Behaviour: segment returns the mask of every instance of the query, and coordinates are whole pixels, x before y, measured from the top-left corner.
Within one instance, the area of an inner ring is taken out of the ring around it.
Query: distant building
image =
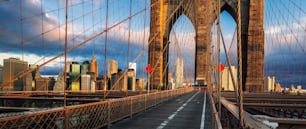
[[[25,84],[23,88],[24,91],[30,91],[34,90],[39,91],[46,91],[53,90],[56,82],[54,77],[43,77],[40,75],[40,71],[38,67],[38,65],[30,64],[29,67],[29,69],[37,69],[32,72],[32,73],[25,76],[26,83]]]
[[[3,62],[4,66],[3,67],[3,72],[2,70],[4,76],[3,77],[3,83],[8,83],[8,86],[4,87],[3,86],[3,90],[14,91],[22,91],[25,84],[26,79],[24,78],[19,79],[13,82],[10,81],[17,75],[27,70],[28,66],[28,63],[24,61],[22,61],[16,58],[10,58],[8,59],[4,59]]]
[[[90,84],[91,85],[90,88],[91,91],[95,91],[96,89],[96,81],[91,81]]]
[[[64,91],[65,82],[64,79],[64,73],[62,72],[60,73],[59,73],[58,77],[55,83],[53,90],[56,91]]]
[[[112,75],[111,73],[110,81],[109,85],[108,90],[115,90],[113,89],[118,88],[114,85],[118,82],[116,82],[118,78],[118,74],[117,73],[113,73]]]
[[[96,90],[107,90],[108,79],[106,76],[106,81],[105,83],[105,79],[103,75],[102,77],[98,77],[96,81]],[[106,85],[104,84],[106,83]]]
[[[90,79],[90,90],[92,91],[99,90],[99,89],[96,84],[97,84],[97,78],[99,77],[96,77],[96,73],[92,72],[87,72],[86,75],[89,75]],[[81,82],[82,84],[82,81]]]
[[[74,91],[80,91],[80,82],[78,81],[72,81],[71,84],[71,90]]]
[[[25,84],[23,88],[23,91],[32,91],[33,89],[33,83],[35,88],[35,80],[34,82],[32,74],[29,74],[25,76]]]
[[[292,84],[290,87],[290,91],[296,91],[296,89],[294,85]]]
[[[0,84],[2,84],[3,76],[3,67],[4,66],[0,65]]]
[[[88,61],[84,61],[81,66],[81,74],[84,75],[88,73],[89,71],[90,73],[90,62]],[[94,75],[95,77],[95,74]]]
[[[174,89],[173,84],[173,80],[172,73],[168,73],[168,89]]]
[[[177,58],[176,63],[176,71],[175,78],[176,76],[175,81],[176,79],[175,84],[175,88],[182,87],[183,85],[183,73],[184,65],[183,58]]]
[[[89,75],[85,75],[87,74],[83,75],[85,74],[81,75],[81,90],[87,90],[85,91],[91,90],[91,76]]]
[[[39,69],[35,70],[32,72],[33,81],[35,78],[40,78],[41,77]],[[29,69],[34,69],[38,67],[38,65],[30,64],[29,67]]]
[[[144,79],[143,78],[140,78],[136,79],[136,90],[144,90]]]
[[[92,56],[91,62],[90,65],[90,72],[96,73],[95,74],[93,78],[94,82],[99,75],[98,68],[98,63],[95,56]]]
[[[26,76],[27,80],[26,85],[26,89],[30,90],[28,89],[30,89],[34,90],[32,89],[36,89],[36,82],[35,80],[39,78],[41,78],[40,72],[38,67],[38,65],[30,64],[29,67],[29,69],[37,69],[33,71],[32,72],[31,76],[32,78],[30,79],[29,75]],[[30,87],[31,85],[31,88]]]
[[[71,71],[69,73],[69,81],[70,87],[72,91],[79,91],[80,89],[80,64],[77,63],[79,62],[72,62],[70,67]]]
[[[228,91],[234,91],[234,83],[232,81],[232,77],[230,73],[230,69],[229,69],[230,67],[233,73],[235,84],[237,84],[237,68],[236,70],[235,66],[231,66],[229,67],[224,67],[224,69],[221,73],[221,86],[223,90]]]
[[[108,60],[108,75],[107,73],[108,77],[111,77],[111,75],[118,72],[118,65],[117,61],[113,60]]]
[[[275,87],[275,77],[274,76],[272,77],[269,76],[265,78],[264,83],[264,91],[267,92],[273,91],[274,93]]]
[[[136,78],[135,74],[136,76],[134,69],[128,69],[127,76],[128,74],[128,86],[127,84],[128,90],[132,90],[135,91],[136,89]]]
[[[137,70],[136,72],[137,66],[136,62],[129,62],[129,66],[128,69],[133,69],[135,73],[135,78],[137,75]]]
[[[281,83],[276,83],[275,86],[275,92],[282,92],[282,88],[280,84]]]
[[[36,87],[36,91],[44,91],[53,90],[53,88],[55,84],[56,83],[54,78],[46,78],[40,77],[42,78],[37,78],[35,81]]]
[[[127,88],[128,78],[126,74],[123,74],[122,70],[118,70],[118,73],[114,73],[111,75],[110,82],[110,87],[107,89],[112,90],[127,90]]]
[[[125,74],[121,71],[118,72],[119,85],[118,83],[119,90],[125,91],[129,89],[127,87],[128,85],[128,78],[127,74]]]
[[[298,85],[297,88],[297,90],[303,90],[301,85]]]
[[[71,70],[71,66],[70,68],[71,62],[66,62],[66,73],[69,73]]]

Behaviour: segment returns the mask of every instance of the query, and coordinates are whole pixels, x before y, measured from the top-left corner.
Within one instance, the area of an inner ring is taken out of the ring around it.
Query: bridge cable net
[[[221,28],[221,33],[219,33],[223,36],[220,36],[220,45],[221,43],[220,52],[221,52],[220,63],[225,65],[226,67],[233,66],[236,68],[238,68],[238,64],[237,47],[237,29],[236,27],[233,33],[234,34],[228,34],[228,33],[224,35],[223,30],[223,28]],[[215,21],[212,27],[211,33],[212,33],[211,51],[210,62],[212,62],[211,66],[218,66],[217,59],[217,46],[217,21]],[[216,77],[216,73],[220,70],[216,68],[213,70],[215,74],[211,75],[214,76],[215,79]],[[221,15],[221,26],[223,26],[223,18]],[[229,56],[227,57],[226,58],[226,53]],[[233,80],[229,80],[230,82]],[[227,52],[227,53],[224,52],[228,51]],[[230,62],[230,64],[227,63]],[[233,75],[236,76],[238,75]],[[225,46],[225,50],[224,48]],[[225,83],[224,85],[226,85]],[[223,86],[222,88],[224,88]],[[221,75],[222,77],[222,74]]]
[[[141,64],[141,71],[143,79],[144,77],[144,73],[145,71],[144,66],[147,59],[147,50],[148,42],[147,44],[148,38],[148,31],[147,27],[148,23],[145,21],[149,21],[147,15],[150,6],[146,4],[149,4],[149,2],[144,1],[145,3],[145,12],[143,16],[136,19],[130,17],[127,25],[122,27],[123,28],[119,28],[119,32],[129,35],[126,37],[128,42],[127,45],[129,46],[125,47],[129,49],[124,53],[124,47],[120,50],[117,52],[122,52],[118,55],[124,54],[123,55],[126,54],[127,55],[126,60],[126,65],[121,75],[116,78],[118,78],[113,84],[110,88],[111,90],[115,89],[123,90],[118,87],[121,86],[122,88],[122,84],[119,84],[122,79],[128,74],[128,69],[133,65],[128,63],[133,62],[139,62],[136,64]],[[138,49],[137,47],[131,47],[132,43],[136,41],[134,40],[138,40],[139,45]],[[109,32],[110,36],[112,33],[114,37],[118,37],[119,36],[115,33]],[[139,30],[134,32],[130,25],[135,26],[139,28],[134,28],[134,30]],[[133,6],[135,5],[131,4],[130,5],[130,15],[132,15],[131,11]],[[114,44],[109,44],[113,50],[114,51],[116,51],[114,47],[111,46]],[[125,32],[121,30],[125,28],[128,28],[126,32]],[[143,24],[143,26],[139,26],[139,22]],[[108,92],[107,92],[105,96],[106,96],[110,93]],[[121,64],[118,63],[120,68]],[[112,12],[116,13],[116,10]],[[116,57],[119,58],[119,57],[120,56]]]
[[[119,1],[109,0],[108,5],[103,0],[97,1],[90,0],[76,1],[68,1],[68,49],[66,52],[63,50],[64,38],[64,32],[65,25],[63,21],[65,20],[65,7],[61,0],[49,2],[43,1],[20,1],[20,3],[16,3],[8,1],[1,6],[8,6],[5,8],[10,8],[10,6],[20,5],[20,9],[19,12],[24,12],[26,13],[15,19],[7,19],[0,22],[0,27],[8,31],[11,26],[21,26],[21,30],[13,30],[22,34],[26,31],[38,31],[35,33],[25,33],[28,35],[20,36],[15,36],[21,40],[14,40],[10,43],[6,43],[3,47],[0,48],[1,54],[13,53],[15,54],[9,54],[9,56],[15,55],[23,57],[22,60],[27,61],[24,57],[28,58],[27,52],[29,54],[40,55],[36,58],[31,58],[31,62],[37,66],[32,69],[26,69],[18,73],[11,77],[10,81],[2,83],[1,87],[4,87],[13,82],[20,79],[36,70],[42,67],[46,67],[49,71],[48,65],[52,64],[56,70],[53,74],[57,74],[63,70],[63,60],[62,55],[68,53],[68,62],[74,62],[81,63],[95,56],[100,67],[109,59],[121,60],[118,63],[122,69],[126,69],[128,62],[142,57],[142,60],[137,63],[144,65],[146,54],[147,38],[148,33],[146,30],[148,23],[146,12],[150,7],[149,2],[138,0],[128,1],[133,4],[130,4],[124,1],[120,2]],[[40,10],[30,10],[28,6],[31,4],[34,6],[40,7]],[[107,33],[109,34],[108,41],[108,45],[107,47],[103,36]],[[104,69],[99,69],[99,73],[105,73],[106,65],[104,65]],[[108,19],[106,19],[106,10],[107,6],[109,9]],[[73,81],[80,79],[80,74],[70,81]],[[126,48],[130,48],[135,47],[132,52],[128,52]],[[107,55],[106,59],[101,58],[103,55]],[[36,27],[39,22],[41,27]],[[36,53],[38,50],[44,52]],[[125,13],[128,9],[129,14]],[[143,26],[138,26],[139,24],[143,24]],[[135,8],[131,7],[135,4]],[[27,7],[27,11],[23,9]],[[105,24],[107,20],[109,24]],[[73,87],[68,87],[66,88],[70,89]],[[127,3],[131,6],[126,6]],[[145,71],[143,69],[138,71]],[[30,25],[27,21],[31,23]],[[27,24],[27,26],[22,25]]]
[[[179,1],[181,2],[176,2],[177,5],[174,10],[173,13],[170,14],[165,21],[166,26],[168,24],[172,24],[172,26],[175,22],[175,19],[179,19],[177,18],[181,16],[178,14],[184,14],[182,13],[191,9],[191,3],[189,2],[185,5],[183,4],[187,1]],[[164,45],[162,52],[163,53],[165,53],[165,51],[168,51],[169,43],[171,42],[166,42]],[[151,74],[154,75],[153,73],[155,72],[157,67],[160,62],[159,59],[154,66],[153,66]],[[153,38],[149,40],[148,44],[150,45],[155,38],[159,35],[159,33],[155,33],[152,37]],[[167,66],[164,69],[164,71],[162,74],[164,76],[166,75],[166,71],[165,69],[168,69],[169,67],[169,63],[168,61],[165,65]],[[166,39],[164,40],[169,41],[170,37],[169,36],[171,35],[167,35]],[[158,90],[163,87],[158,87],[157,91]],[[180,9],[180,7],[185,7],[182,9]],[[180,13],[175,13],[175,12],[179,12]],[[171,1],[169,2],[173,2],[175,1]]]
[[[185,86],[190,83],[194,82],[194,76],[195,68],[194,70],[195,62],[195,42],[194,38],[195,34],[192,24],[185,15],[181,15],[177,20],[173,26],[169,36],[170,46],[169,60],[167,66],[168,64],[169,69],[171,69],[169,73],[173,76],[173,82],[168,84],[172,84],[173,88],[175,88],[173,84],[174,82],[176,88],[180,87],[184,87],[182,84],[185,82],[187,82]]]
[[[292,91],[296,92],[306,88],[306,68],[305,63],[306,56],[305,52],[306,46],[306,12],[305,8],[306,4],[304,0],[278,0],[280,1],[272,0],[267,0],[265,3],[265,68],[265,77],[269,77],[275,81],[275,87],[269,90],[274,91],[281,92],[281,89],[287,89],[286,92]]]
[[[167,35],[167,47],[164,47],[166,52],[168,48],[168,60],[165,68],[163,74],[164,77],[168,76],[168,84],[167,89],[170,89],[171,86],[173,88],[171,89],[183,87],[183,83],[186,82],[193,82],[194,71],[194,52],[195,44],[194,37],[195,35],[194,28],[190,20],[185,14],[185,12],[187,12],[191,10],[191,3],[186,4],[188,5],[182,6],[182,4],[176,8],[180,10],[173,15],[173,18],[166,24],[174,25],[170,28],[170,34]],[[171,69],[169,70],[170,76],[166,74],[168,74],[168,73],[166,69]],[[173,1],[171,1],[169,5],[174,4]],[[179,9],[180,7],[181,5],[183,8],[184,9]],[[185,1],[180,1],[183,2]]]

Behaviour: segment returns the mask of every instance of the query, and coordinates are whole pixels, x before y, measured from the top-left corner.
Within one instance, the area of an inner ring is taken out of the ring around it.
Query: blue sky
[[[40,64],[48,59],[64,50],[65,12],[65,0],[10,0],[0,2],[0,60],[10,57],[17,57],[26,60],[30,63]],[[290,0],[265,0],[265,29],[266,35],[265,62],[266,76],[271,75],[277,75],[276,79],[286,85],[290,85],[290,83],[306,85],[305,60],[305,31],[304,31],[306,19],[305,9],[300,7],[306,7],[306,3],[302,0],[288,1]],[[136,60],[137,64],[138,77],[142,77],[143,67],[147,62],[147,42],[143,43],[143,41],[148,41],[150,20],[149,22],[149,10],[140,13],[131,19],[131,25],[128,20],[117,26],[108,32],[107,55],[107,59],[114,59],[119,61],[119,68],[124,69],[126,68],[127,61],[132,61],[140,54],[144,44],[144,53]],[[73,0],[69,2],[69,18],[68,30],[69,42],[68,47],[71,47],[77,43],[105,29],[106,23],[106,18],[105,14],[106,8],[106,0]],[[186,16],[182,16],[174,25],[174,29],[177,35],[173,37],[173,32],[170,38],[171,42],[170,47],[170,72],[173,67],[176,56],[174,37],[178,39],[178,43],[182,52],[181,56],[186,60],[185,70],[187,76],[193,76],[194,67],[194,29],[191,23]],[[104,71],[103,67],[104,61],[105,35],[103,35],[68,54],[68,60],[72,61],[76,60],[80,62],[86,60],[90,60],[91,56],[96,55],[99,62],[99,69],[101,76]],[[130,12],[130,6],[132,7],[131,13],[134,14],[144,8],[145,4],[145,0],[132,0],[132,6],[129,0],[109,0],[109,5],[108,26],[113,25],[128,17]],[[228,49],[236,27],[235,22],[228,12],[221,13],[221,26]],[[48,74],[56,74],[63,69],[63,56],[57,60],[52,62],[42,69],[43,73]],[[129,25],[131,27],[130,40],[130,45],[128,45]],[[225,62],[224,53],[222,53],[221,62]],[[128,57],[128,46],[132,48]],[[275,63],[282,62],[287,59],[289,63]],[[149,1],[147,0],[147,6],[149,6]],[[22,22],[19,21],[22,15]],[[146,15],[146,20],[143,19]],[[42,31],[45,34],[41,35]],[[235,49],[230,50],[235,52]]]

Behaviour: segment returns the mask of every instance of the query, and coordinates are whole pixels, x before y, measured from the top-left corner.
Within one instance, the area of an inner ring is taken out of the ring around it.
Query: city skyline
[[[54,12],[54,9],[61,8],[65,5],[63,1],[45,1],[33,0],[31,1],[22,1],[22,12],[16,8],[20,6],[20,1],[4,1],[0,6],[1,16],[0,21],[1,35],[0,42],[3,47],[0,48],[0,60],[10,57],[17,57],[25,60],[32,64],[40,64],[63,50],[58,48],[63,47],[64,35],[64,8]],[[281,45],[279,49],[273,49],[273,44],[269,43],[273,40],[276,41],[273,36],[283,32],[285,36],[290,36],[290,31],[285,29],[286,24],[294,20],[294,17],[290,17],[290,12],[284,11],[284,15],[289,15],[286,22],[282,17],[275,17],[275,19],[279,19],[283,21],[274,25],[269,18],[265,22],[265,32],[269,35],[273,35],[271,39],[266,39],[267,50],[265,52],[266,56],[265,61],[265,76],[275,75],[280,83],[287,85],[302,83],[304,86],[306,81],[304,54],[295,54],[293,59],[289,56],[293,53],[287,49],[283,39],[278,38]],[[73,6],[69,9],[70,19],[83,15],[85,10],[97,9],[101,7],[95,14],[86,18],[81,17],[80,19],[68,24],[68,31],[69,41],[68,48],[90,35],[96,33],[100,29],[105,27],[105,1],[101,0],[95,0],[94,3],[88,3],[84,4],[79,1],[71,1],[73,5],[80,3],[80,6]],[[127,38],[129,27],[129,22],[125,22],[120,25],[109,32],[108,41],[107,53],[109,53],[106,60],[110,59],[119,60],[118,67],[122,69],[127,68],[126,64],[127,57],[121,55],[127,55]],[[187,62],[194,63],[194,58],[190,51],[194,52],[194,29],[187,16],[183,16],[176,21],[174,28],[177,34],[183,36],[176,36],[185,38],[185,40],[179,40],[184,59]],[[146,49],[149,35],[149,20],[142,24],[139,20],[144,17],[144,12],[138,16],[132,19],[131,30],[131,47],[134,51],[130,53],[129,62],[133,60],[142,49],[142,41],[146,41],[144,45]],[[78,60],[83,61],[95,54],[99,63],[99,67],[104,68],[104,36],[103,36],[68,54],[68,61]],[[221,25],[225,40],[228,48],[235,29],[235,22],[230,14],[226,11],[221,14]],[[129,1],[123,1],[118,5],[110,4],[109,10],[111,14],[116,14],[109,17],[109,25],[113,25],[116,21],[129,16],[129,7],[128,9]],[[63,68],[63,57],[50,63],[45,67],[42,68],[44,74],[57,75]],[[145,51],[142,59],[137,60],[137,76],[141,76],[144,71],[142,63],[147,64],[147,51]],[[42,11],[47,13],[39,14],[40,18],[25,20],[20,28],[20,22],[9,22],[20,17],[20,15],[25,18],[39,13]],[[132,14],[144,7],[144,1],[137,1],[133,1]],[[52,29],[56,28],[42,36],[38,36],[34,41],[29,39],[36,35]],[[13,47],[20,44],[21,36],[23,32],[24,40],[24,49],[20,47]],[[93,29],[88,26],[97,21],[101,21],[101,25]],[[306,16],[297,14],[293,16],[300,16],[300,24],[306,22]],[[194,75],[193,67],[189,67],[185,66],[185,71],[189,71],[189,75]],[[265,1],[266,5],[264,10],[268,10],[273,1]],[[288,38],[290,45],[295,46],[294,38]],[[119,12],[113,12],[122,5],[127,5]],[[221,62],[225,62],[224,54],[221,48]],[[287,64],[274,62],[280,62],[285,59],[291,59]],[[145,16],[149,19],[150,13],[148,9]],[[87,28],[91,28],[86,34],[82,32]],[[292,22],[292,27],[299,26],[299,24]],[[265,13],[265,18],[274,14]],[[103,69],[99,69],[99,73],[104,73]],[[277,71],[277,69],[287,69],[283,71]],[[292,8],[292,11],[298,10],[298,8]],[[73,37],[78,37],[73,42],[72,39]],[[300,53],[299,48],[296,48],[298,53]],[[302,2],[297,4],[306,5]],[[170,51],[170,55],[175,53]],[[175,62],[170,60],[170,64]],[[173,65],[169,65],[170,70]],[[149,5],[149,0],[146,5]],[[302,47],[305,48],[304,43]]]

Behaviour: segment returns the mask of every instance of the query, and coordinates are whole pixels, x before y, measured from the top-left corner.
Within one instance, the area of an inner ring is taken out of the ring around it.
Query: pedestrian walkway
[[[205,92],[191,92],[193,93],[186,94],[171,100],[163,103],[144,112],[135,115],[131,118],[125,119],[113,124],[110,129],[211,129],[211,116],[209,102]]]

